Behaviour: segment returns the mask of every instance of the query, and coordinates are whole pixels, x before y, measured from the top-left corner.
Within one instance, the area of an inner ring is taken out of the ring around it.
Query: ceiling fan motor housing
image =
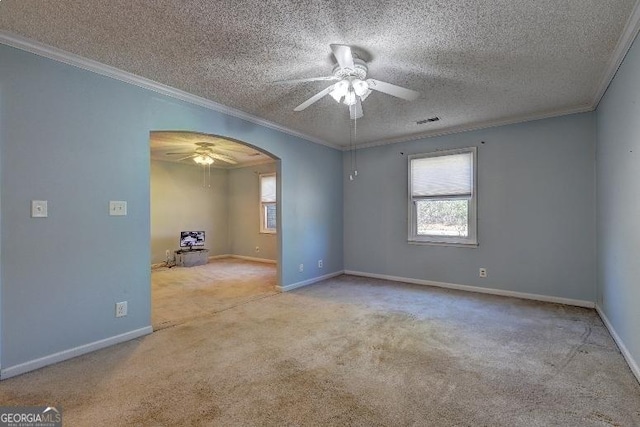
[[[338,63],[333,69],[332,74],[337,78],[341,80],[348,78],[356,78],[362,80],[364,80],[368,72],[368,68],[365,62],[357,58],[353,59],[354,64],[354,68],[342,68]]]

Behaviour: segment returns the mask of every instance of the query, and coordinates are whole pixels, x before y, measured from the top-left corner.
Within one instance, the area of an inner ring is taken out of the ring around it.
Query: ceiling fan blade
[[[178,161],[187,160],[185,159],[193,158],[199,155],[200,154],[194,153],[196,154],[192,154],[188,156],[178,159],[176,160]]]
[[[212,151],[217,153],[220,154],[225,155],[226,152],[234,152],[248,154],[248,152],[252,152],[253,150],[249,147],[239,146],[235,147],[229,146],[225,146],[217,145],[211,149]]]
[[[367,79],[367,83],[369,84],[369,88],[392,96],[407,100],[408,101],[412,101],[416,99],[420,96],[419,92],[404,88],[388,83],[373,79]]]
[[[224,155],[215,153],[209,153],[208,156],[214,159],[222,161],[231,164],[235,164],[239,163],[236,160],[229,156]]]
[[[238,145],[237,147],[226,146],[222,146],[218,145],[211,150],[219,154],[226,155],[225,153],[228,152],[233,152],[245,154],[249,154],[254,152],[255,150],[248,146],[242,146]]]
[[[330,46],[337,61],[341,68],[346,68],[353,69],[355,68],[351,49],[348,45],[331,44]]]
[[[356,103],[350,106],[349,105],[350,118],[353,120],[363,117],[363,111],[361,102],[359,97],[357,97],[357,99]]]
[[[165,153],[165,155],[180,155],[189,154],[193,152],[167,152],[169,153]]]
[[[326,95],[333,89],[334,85],[331,85],[320,92],[316,94],[295,108],[294,107],[294,111],[302,111],[311,105],[319,100]]]
[[[315,77],[302,79],[286,80],[282,80],[276,81],[273,83],[301,83],[305,82],[322,81],[331,81],[338,80],[339,78],[335,76],[326,76],[322,77]]]

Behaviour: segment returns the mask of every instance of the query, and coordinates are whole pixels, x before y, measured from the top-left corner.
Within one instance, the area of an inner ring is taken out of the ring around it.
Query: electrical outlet
[[[127,214],[127,202],[125,201],[110,201],[109,204],[109,215],[112,216],[126,216]]]
[[[323,268],[323,260],[321,259],[319,260],[318,261],[318,268]]]
[[[258,246],[255,247],[255,252],[258,253],[260,252],[260,247]]]
[[[48,216],[47,209],[47,201],[39,200],[32,200],[31,203],[31,217],[36,218],[46,217]]]
[[[303,264],[299,264],[299,272],[303,272],[304,270],[304,266]]]
[[[479,271],[479,277],[484,278],[488,277],[487,276],[487,269],[485,268],[480,268]]]
[[[123,317],[127,315],[127,301],[122,301],[124,302],[120,302],[116,303],[115,308],[115,317]]]

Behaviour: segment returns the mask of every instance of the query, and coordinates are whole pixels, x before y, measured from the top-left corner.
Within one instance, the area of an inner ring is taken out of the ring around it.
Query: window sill
[[[409,239],[407,243],[411,245],[426,246],[444,246],[457,247],[476,248],[479,246],[479,242],[443,242],[433,241],[413,240]]]
[[[276,235],[277,233],[277,231],[272,231],[262,230],[258,233],[261,234]]]

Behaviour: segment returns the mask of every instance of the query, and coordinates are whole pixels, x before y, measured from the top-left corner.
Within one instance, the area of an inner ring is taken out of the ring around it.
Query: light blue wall
[[[5,46],[0,46],[0,131],[1,285],[2,367],[6,368],[41,357],[150,325],[149,250],[150,231],[149,188],[149,130],[185,130],[221,135],[241,140],[267,151],[281,159],[281,247],[280,282],[284,286],[320,276],[319,272],[310,268],[299,274],[297,264],[311,265],[321,256],[326,262],[322,274],[343,270],[341,152],[288,135]],[[33,198],[49,200],[49,219],[31,219],[28,205]],[[128,200],[128,217],[108,217],[108,200]],[[114,302],[129,300],[129,316],[119,319],[114,318]]]
[[[149,325],[149,168],[148,131],[139,126],[145,122],[135,112],[144,111],[145,99],[141,90],[0,45],[0,85],[3,91],[2,108],[3,138],[0,171],[2,214],[1,222],[2,350],[1,360],[3,368]],[[48,200],[49,218],[30,218],[30,203],[32,199]],[[125,217],[108,217],[108,200],[127,200],[129,216]],[[116,320],[114,316],[114,303],[123,300],[129,301],[129,316]]]
[[[345,269],[376,274],[482,287],[589,301],[595,300],[595,197],[594,192],[595,118],[593,113],[587,113],[359,150],[357,156],[359,176],[353,181],[344,180],[345,232]],[[479,244],[478,248],[408,245],[407,237],[407,155],[434,150],[478,146],[478,232]],[[344,153],[344,176],[348,176],[351,153]],[[480,279],[477,272],[480,267],[488,268],[488,278]]]
[[[640,42],[636,40],[599,106],[597,112],[597,231],[598,253],[598,303],[636,362],[640,363],[640,264],[640,226],[638,222],[640,218]]]
[[[640,233],[635,221],[640,211],[638,200],[640,137],[640,48],[636,42],[596,113],[581,114],[373,148],[358,151],[359,176],[354,182],[348,181],[349,155],[266,128],[4,46],[0,46],[0,361],[4,368],[149,325],[149,130],[188,130],[237,138],[281,158],[281,282],[284,286],[343,269],[359,271],[592,301],[596,298],[596,244],[595,153],[597,120],[597,301],[636,360],[640,360],[640,315],[634,302],[640,301],[640,268],[634,257],[640,250]],[[477,146],[479,171],[478,249],[407,245],[407,155],[436,149]],[[123,219],[107,216],[107,200],[129,200],[129,215]],[[29,218],[29,201],[33,199],[49,200],[49,219]],[[113,315],[115,301],[129,300],[129,316],[116,320]],[[479,266],[488,268],[488,279],[477,278]],[[314,268],[319,258],[324,259],[325,269]],[[298,273],[299,263],[305,263],[305,273]]]

